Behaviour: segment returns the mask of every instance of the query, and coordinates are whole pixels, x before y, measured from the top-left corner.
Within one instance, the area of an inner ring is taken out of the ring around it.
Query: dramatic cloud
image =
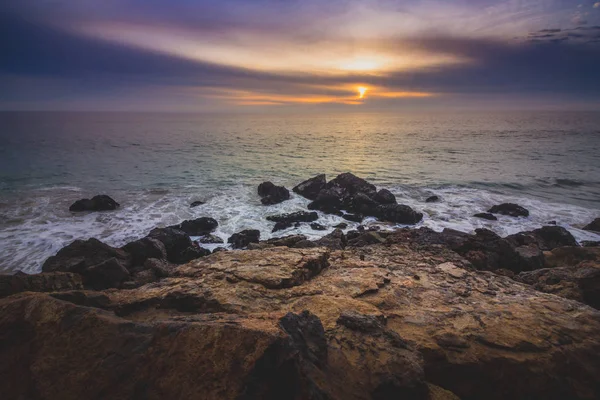
[[[548,99],[565,102],[599,102],[600,90],[596,67],[600,64],[600,8],[592,1],[576,5],[567,0],[457,1],[367,1],[265,0],[188,1],[128,0],[102,2],[66,0],[49,2],[8,0],[0,6],[0,66],[0,108],[40,108],[214,110],[253,106],[272,106],[324,104],[359,105],[365,108],[389,107],[394,104],[454,104],[468,96],[493,99]]]

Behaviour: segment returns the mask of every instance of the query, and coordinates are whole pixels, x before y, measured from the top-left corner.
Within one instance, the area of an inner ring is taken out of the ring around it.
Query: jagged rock
[[[374,197],[373,199],[377,202],[381,204],[395,204],[398,202],[397,201],[394,195],[389,190],[385,189],[380,189]]]
[[[275,238],[267,240],[266,243],[275,246],[293,247],[295,244],[299,242],[307,239],[306,236],[302,235],[289,235],[291,236],[287,236],[279,238]]]
[[[385,205],[381,205],[377,207],[376,214],[377,218],[383,221],[387,221],[401,224],[410,225],[415,224],[421,221],[423,217],[423,214],[415,211],[411,208],[409,206],[396,204],[387,204]]]
[[[537,246],[540,250],[545,251],[564,246],[578,246],[576,239],[564,228],[557,226],[547,226],[531,231],[522,232],[508,236],[505,238],[515,246]]]
[[[336,228],[343,229],[344,229],[348,228],[348,224],[343,222],[338,224],[332,227]]]
[[[167,228],[155,228],[149,233],[148,237],[158,240],[164,244],[167,254],[167,258],[170,262],[177,263],[181,263],[181,255],[187,248],[193,247],[193,243],[189,236],[183,231],[169,227]]]
[[[474,215],[474,217],[488,220],[493,221],[497,221],[497,217],[490,213],[478,213]]]
[[[590,399],[600,397],[597,379],[600,374],[600,312],[575,301],[543,293],[506,277],[473,270],[470,263],[446,247],[425,242],[437,239],[426,230],[417,230],[411,242],[394,243],[406,233],[391,234],[387,243],[346,250],[272,248],[267,250],[221,252],[177,267],[170,277],[130,290],[106,290],[104,300],[82,307],[69,302],[69,292],[59,293],[66,302],[43,294],[20,294],[0,300],[0,390],[4,398],[59,398],[103,398],[303,399],[428,399],[456,397],[466,399]],[[558,248],[567,263],[590,260],[589,248]],[[74,301],[87,302],[85,293],[71,296]]]
[[[376,192],[377,192],[376,187],[365,180],[354,175],[348,172],[339,175],[334,179],[327,183],[327,188],[333,188],[340,187],[346,190],[350,194],[362,193],[366,194],[370,196],[375,196]]]
[[[310,212],[300,211],[295,213],[277,215],[269,216],[266,219],[273,222],[289,223],[291,224],[297,222],[315,222],[318,218],[318,214],[315,212]]]
[[[227,242],[231,244],[233,249],[239,249],[247,247],[251,243],[258,243],[260,239],[260,231],[256,230],[245,230],[234,234],[229,238]]]
[[[0,298],[27,291],[34,292],[53,292],[83,289],[82,277],[78,274],[66,272],[54,272],[29,275],[18,271],[16,274],[0,274]]]
[[[521,206],[513,203],[503,203],[503,204],[492,206],[488,211],[489,213],[506,215],[514,217],[521,217],[519,216],[528,217],[529,215],[529,211]]]
[[[327,227],[324,226],[320,224],[316,223],[311,223],[310,225],[311,229],[321,231],[327,230]]]
[[[121,248],[131,256],[131,263],[134,267],[137,266],[143,265],[146,260],[150,258],[163,259],[167,259],[167,252],[163,243],[156,239],[149,237],[144,238],[131,242]]]
[[[582,241],[581,244],[581,246],[586,247],[600,247],[600,241]]]
[[[90,199],[82,199],[75,202],[70,206],[69,211],[75,212],[90,211],[105,211],[114,210],[120,206],[115,200],[106,195],[98,195]]]
[[[292,189],[295,193],[297,193],[306,198],[314,201],[321,190],[325,189],[326,185],[326,178],[325,174],[321,174],[316,176],[301,183],[296,186]]]
[[[342,230],[336,228],[333,232],[313,242],[318,246],[321,246],[330,248],[335,250],[339,250],[343,249],[346,245],[346,238]]]
[[[194,245],[187,248],[181,252],[177,258],[177,263],[182,264],[196,259],[202,257],[204,257],[211,254],[210,250]]]
[[[319,247],[319,245],[312,241],[308,240],[305,240],[307,239],[296,242],[292,247],[294,248],[303,249]]]
[[[125,268],[129,267],[131,261],[128,253],[121,249],[114,248],[94,238],[86,240],[77,240],[59,250],[56,255],[48,258],[44,263],[42,267],[42,272],[52,272],[56,271],[82,273],[89,268],[93,266],[114,258]]]
[[[202,237],[198,240],[199,243],[206,244],[220,244],[224,243],[224,240],[214,235],[209,234]]]
[[[600,232],[600,218],[597,218],[589,224],[583,227],[582,229],[585,230],[589,231]]]
[[[358,214],[369,215],[377,215],[377,208],[380,204],[367,195],[360,192],[355,194],[350,198],[348,208],[352,211]]]
[[[190,204],[190,208],[194,208],[201,205],[203,205],[206,203],[203,201],[195,201]]]
[[[272,205],[277,204],[289,199],[290,195],[289,190],[282,186],[277,186],[270,182],[262,182],[258,187],[258,193],[261,198],[261,203],[264,205]]]
[[[170,226],[169,228],[179,230],[184,232],[188,235],[195,236],[200,236],[209,234],[214,231],[218,227],[218,223],[215,219],[208,217],[202,217],[192,220],[186,220],[181,223],[177,225]]]
[[[435,195],[433,195],[429,197],[424,201],[427,203],[437,202],[441,200],[440,199],[439,196]]]
[[[515,276],[515,280],[531,285],[537,290],[547,293],[554,294],[585,303],[600,310],[600,249],[594,248],[561,247],[547,253],[548,265],[552,267],[521,273]]]
[[[343,208],[350,196],[348,190],[342,187],[335,186],[333,187],[329,187],[320,191],[313,202],[309,203],[308,209],[313,210],[319,210],[328,213],[338,213]]]

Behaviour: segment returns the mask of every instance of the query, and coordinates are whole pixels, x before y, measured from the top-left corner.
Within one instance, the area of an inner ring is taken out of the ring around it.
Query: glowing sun
[[[368,89],[369,88],[363,87],[362,86],[357,88],[359,95],[359,99],[363,99]]]

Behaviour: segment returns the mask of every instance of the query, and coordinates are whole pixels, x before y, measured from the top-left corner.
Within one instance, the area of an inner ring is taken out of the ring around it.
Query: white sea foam
[[[208,192],[201,196],[197,195],[198,188],[190,187],[178,191],[162,189],[120,193],[115,197],[121,204],[121,208],[112,212],[90,213],[72,213],[68,211],[69,204],[81,194],[77,188],[55,188],[30,194],[26,200],[16,199],[6,202],[0,210],[0,271],[13,272],[19,270],[30,273],[39,272],[43,261],[74,240],[94,237],[114,246],[121,246],[128,242],[146,236],[151,229],[175,224],[187,219],[209,216],[218,220],[219,226],[214,234],[226,241],[229,236],[244,229],[259,229],[262,239],[297,234],[304,234],[310,239],[316,239],[331,232],[337,223],[347,222],[347,230],[354,229],[359,225],[333,215],[320,214],[318,223],[329,228],[325,231],[314,231],[308,223],[271,234],[273,223],[266,220],[266,216],[305,210],[310,201],[292,193],[291,200],[272,206],[261,206],[255,187],[240,184],[223,192]],[[579,240],[600,240],[600,235],[579,229],[600,214],[598,210],[563,204],[549,203],[534,199],[500,194],[485,190],[459,187],[450,187],[433,189],[400,186],[390,188],[400,202],[424,213],[424,220],[416,226],[426,226],[438,231],[449,228],[471,233],[477,228],[488,228],[503,236],[525,230],[535,229],[554,221],[567,229]],[[531,215],[526,218],[499,216],[499,221],[488,221],[472,217],[475,213],[484,212],[492,206],[503,202],[515,202],[530,210]],[[392,229],[397,226],[378,222],[370,217],[363,224],[380,226],[384,229]],[[424,199],[433,192],[442,199],[437,203],[425,203]],[[190,201],[204,199],[206,204],[189,208]],[[210,249],[224,245],[203,245]]]

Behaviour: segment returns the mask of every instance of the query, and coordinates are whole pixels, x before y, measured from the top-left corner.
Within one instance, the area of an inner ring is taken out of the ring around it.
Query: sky
[[[591,0],[328,0],[2,0],[0,10],[0,110],[83,110],[216,112],[220,111],[327,110],[362,111],[443,108],[583,108],[600,110],[600,1]]]

